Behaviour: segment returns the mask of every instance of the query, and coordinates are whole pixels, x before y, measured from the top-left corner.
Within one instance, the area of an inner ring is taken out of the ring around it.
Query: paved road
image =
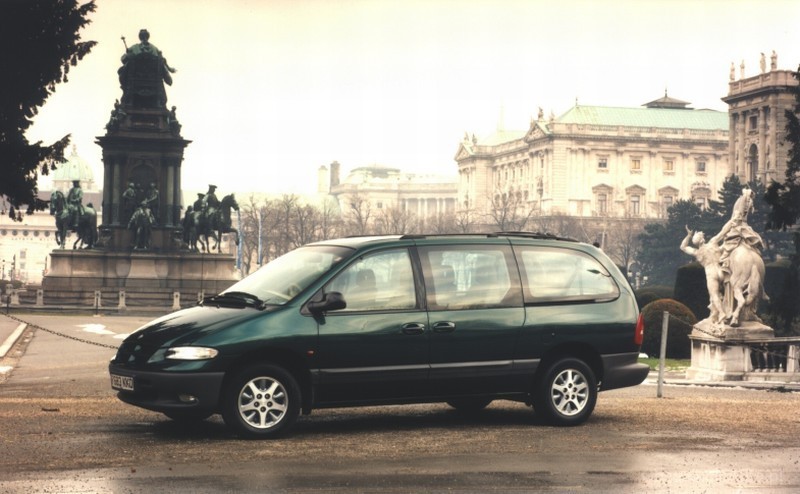
[[[668,384],[663,399],[656,398],[655,383],[601,394],[595,414],[584,427],[558,428],[543,425],[529,408],[517,403],[497,402],[478,415],[462,415],[441,404],[315,411],[310,417],[302,417],[292,437],[275,441],[245,441],[232,436],[217,416],[196,426],[180,426],[160,415],[121,404],[109,389],[106,364],[120,338],[145,322],[148,318],[25,316],[31,324],[54,331],[62,336],[32,328],[14,350],[25,350],[6,382],[0,385],[0,492],[345,492],[800,492],[800,393]]]

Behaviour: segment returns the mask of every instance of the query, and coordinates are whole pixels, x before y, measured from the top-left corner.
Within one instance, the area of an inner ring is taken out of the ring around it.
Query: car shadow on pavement
[[[450,431],[462,429],[485,429],[526,427],[557,428],[549,425],[536,415],[532,408],[519,404],[496,403],[483,410],[468,412],[455,410],[445,405],[418,405],[315,410],[311,416],[300,416],[289,437],[305,437],[317,435],[339,435],[407,431],[422,433],[426,431]],[[231,439],[237,437],[226,427],[219,414],[203,421],[183,423],[163,417],[150,422],[135,422],[116,431],[138,436],[144,434],[167,441],[186,439]],[[593,416],[587,424],[595,423],[598,418]]]

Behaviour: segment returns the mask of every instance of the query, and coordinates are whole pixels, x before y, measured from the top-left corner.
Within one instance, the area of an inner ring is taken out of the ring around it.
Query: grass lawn
[[[684,371],[690,366],[691,362],[689,359],[671,359],[667,358],[669,359],[665,359],[665,370],[670,371]],[[657,370],[659,365],[659,358],[640,358],[639,362],[649,365],[652,370]]]

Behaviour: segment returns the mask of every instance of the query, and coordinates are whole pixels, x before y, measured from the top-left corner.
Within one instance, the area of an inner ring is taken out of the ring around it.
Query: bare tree
[[[610,226],[604,248],[605,251],[614,262],[626,269],[638,257],[641,247],[641,241],[639,237],[644,230],[644,223],[641,219],[629,218],[625,218],[620,221],[616,221]]]
[[[453,219],[454,233],[472,233],[475,228],[474,211],[467,209],[455,211]]]
[[[562,214],[553,214],[555,215],[540,216],[534,217],[531,223],[536,231],[559,236],[585,240],[586,235],[579,217],[575,217]]]
[[[345,229],[349,234],[358,235],[365,235],[372,233],[370,229],[373,212],[371,204],[367,198],[357,193],[348,197],[345,212]]]
[[[489,215],[493,224],[501,231],[517,231],[524,230],[526,225],[534,212],[523,199],[521,192],[512,189],[507,191],[496,191],[490,199],[490,206]]]
[[[374,231],[378,234],[399,234],[416,233],[418,222],[415,214],[401,208],[394,206],[381,209],[375,220],[375,226]]]

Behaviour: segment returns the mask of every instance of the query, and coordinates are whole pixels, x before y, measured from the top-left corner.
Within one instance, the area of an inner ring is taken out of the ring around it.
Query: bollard
[[[200,304],[205,297],[204,292],[203,290],[202,290],[198,292],[197,299],[197,303]]]
[[[177,292],[173,292],[173,302],[172,309],[174,310],[178,310],[181,308],[180,303],[180,292],[175,291]]]
[[[36,294],[36,306],[40,307],[44,305],[43,298],[43,289],[37,289]]]
[[[99,309],[101,306],[101,291],[99,290],[95,290],[94,293],[94,300],[95,316],[99,315]]]
[[[657,396],[659,399],[663,396],[662,392],[665,363],[665,359],[666,347],[668,330],[669,312],[664,310],[663,314],[662,325],[662,329],[660,349],[659,371],[658,375]]]
[[[125,310],[126,308],[126,294],[125,290],[120,290],[119,292],[119,296],[118,309],[121,310]]]

